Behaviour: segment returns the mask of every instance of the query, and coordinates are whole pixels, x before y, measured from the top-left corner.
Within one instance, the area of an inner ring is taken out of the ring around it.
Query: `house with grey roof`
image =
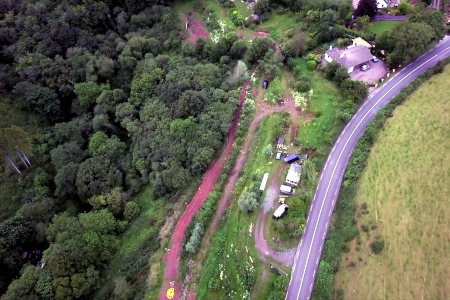
[[[332,48],[330,45],[330,49],[325,54],[325,61],[329,62],[335,61],[347,69],[349,73],[353,72],[354,68],[362,65],[366,63],[372,59],[372,55],[369,50],[369,49],[361,45],[357,45],[350,48],[344,49]]]
[[[285,182],[286,184],[287,185],[295,187],[299,184],[301,175],[301,171],[302,167],[300,164],[294,163],[292,164],[291,164],[287,174]]]
[[[377,0],[377,8],[379,9],[383,9],[388,8],[389,4],[390,1],[388,0]]]

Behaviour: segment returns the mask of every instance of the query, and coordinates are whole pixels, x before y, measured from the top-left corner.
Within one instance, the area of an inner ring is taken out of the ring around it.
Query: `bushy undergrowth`
[[[264,101],[274,104],[275,104],[280,100],[282,99],[282,91],[281,82],[279,78],[278,77],[276,78],[270,82],[269,86],[265,94],[264,95]]]
[[[227,270],[226,270],[223,262],[225,253],[225,248],[228,226],[229,213],[227,212],[222,219],[219,225],[218,230],[212,239],[211,249],[202,269],[202,275],[196,299],[205,299],[208,290],[218,291],[220,289],[232,290],[232,282]]]
[[[313,299],[333,299],[333,292],[334,278],[340,264],[342,251],[344,250],[347,242],[352,240],[358,235],[358,231],[355,226],[357,220],[354,218],[355,208],[355,198],[358,186],[358,181],[367,163],[371,148],[376,139],[378,133],[382,128],[386,119],[391,115],[396,106],[400,104],[423,83],[435,74],[442,72],[445,65],[450,63],[450,59],[446,59],[420,76],[406,87],[383,108],[378,113],[374,120],[368,125],[363,135],[356,145],[351,158],[347,167],[340,193],[331,229],[323,251],[321,266],[325,264],[330,268],[320,268],[318,274],[313,293]],[[372,248],[374,252],[377,251],[381,252],[384,246],[379,242]],[[319,277],[327,279],[328,280],[319,280]]]

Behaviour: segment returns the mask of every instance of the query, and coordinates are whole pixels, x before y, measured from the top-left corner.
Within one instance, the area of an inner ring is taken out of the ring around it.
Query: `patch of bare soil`
[[[188,27],[187,31],[189,34],[189,42],[193,45],[195,45],[197,40],[200,38],[207,40],[209,39],[209,34],[205,29],[205,28],[204,24],[200,21],[193,19],[191,16],[187,15],[183,15],[182,18],[184,22],[185,23],[189,23],[189,29]],[[183,40],[184,43],[188,40]],[[186,30],[185,28],[182,30]]]
[[[257,31],[254,31],[251,36],[251,39],[260,38],[264,38],[269,36],[269,31],[261,30]]]

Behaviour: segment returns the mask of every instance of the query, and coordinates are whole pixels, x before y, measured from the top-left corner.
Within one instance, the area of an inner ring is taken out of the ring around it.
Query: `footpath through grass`
[[[450,86],[450,64],[443,73],[435,76],[425,82],[414,94],[395,110],[393,116],[386,123],[371,151],[366,169],[360,180],[356,198],[356,205],[367,207],[364,213],[358,217],[359,227],[363,227],[359,244],[343,257],[336,281],[336,288],[344,291],[346,299],[425,299],[448,299],[450,284],[448,279],[450,244],[450,211],[448,207],[450,196],[450,154],[450,95],[445,87]],[[379,235],[385,243],[384,250],[376,256],[370,252],[369,237]],[[377,226],[376,233],[371,231]]]

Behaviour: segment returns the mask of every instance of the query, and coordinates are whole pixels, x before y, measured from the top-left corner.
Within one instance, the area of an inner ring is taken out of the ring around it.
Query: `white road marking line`
[[[316,265],[317,265],[320,259],[319,256],[316,261]]]
[[[341,157],[347,145],[354,133],[356,131],[367,116],[378,103],[393,89],[414,72],[421,67],[436,57],[440,54],[450,49],[450,47],[446,48],[446,49],[435,55],[417,67],[412,71],[405,76],[385,93],[368,111],[361,119],[352,132],[346,142],[336,162],[334,169],[332,173],[324,196],[322,202],[321,209],[320,209],[315,228],[313,232],[313,236],[311,241],[310,246],[306,260],[305,267],[303,271],[297,296],[296,300],[298,300],[303,283],[304,278],[309,260],[317,228],[321,215],[324,203],[335,172]],[[337,143],[339,142],[340,138],[339,138]],[[322,250],[322,246],[320,250]]]

